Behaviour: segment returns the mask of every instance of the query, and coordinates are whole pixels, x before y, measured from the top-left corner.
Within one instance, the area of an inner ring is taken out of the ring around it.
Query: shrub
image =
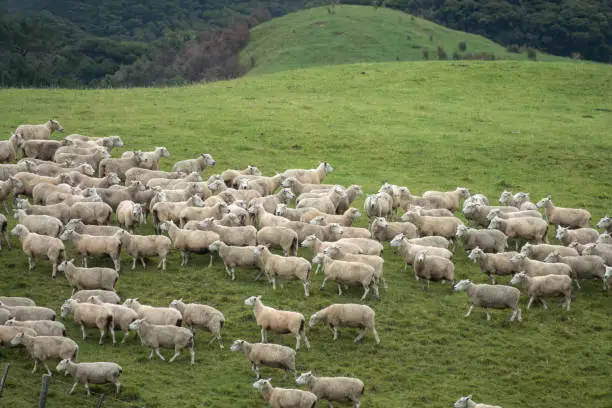
[[[433,41],[433,35],[430,35],[429,38],[430,42]]]
[[[429,50],[427,49],[423,49],[422,52],[423,58],[426,60],[430,59],[429,58]]]
[[[458,60],[462,59],[462,55],[456,50],[453,53],[453,58],[454,60]]]
[[[448,57],[445,51],[442,46],[438,46],[437,51],[438,59],[441,60],[447,60],[448,58]]]
[[[464,52],[467,50],[467,43],[464,41],[462,41],[458,43],[458,45],[459,51]]]
[[[519,53],[521,52],[521,48],[519,45],[515,44],[510,44],[512,45],[507,46],[506,50],[509,52],[514,53]]]
[[[537,51],[533,48],[528,48],[527,51],[528,58],[531,60],[536,60],[537,58]]]

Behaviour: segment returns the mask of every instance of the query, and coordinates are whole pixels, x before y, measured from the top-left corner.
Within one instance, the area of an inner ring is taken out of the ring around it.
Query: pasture
[[[530,191],[533,202],[550,193],[556,205],[587,208],[593,215],[593,224],[611,208],[611,174],[612,72],[609,66],[582,63],[522,62],[431,62],[361,64],[323,67],[247,77],[233,81],[177,88],[94,90],[0,90],[0,124],[7,138],[19,123],[41,123],[54,117],[71,133],[99,136],[119,134],[129,149],[151,150],[156,146],[167,146],[172,158],[161,162],[161,169],[169,170],[172,162],[210,152],[218,164],[202,176],[255,164],[268,176],[288,168],[311,168],[324,159],[336,168],[325,182],[362,185],[365,192],[374,193],[385,180],[408,187],[415,195],[429,189],[448,190],[461,186],[486,195],[494,204],[503,190]],[[362,344],[352,344],[356,331],[342,329],[339,340],[332,343],[329,329],[321,327],[307,332],[313,349],[297,352],[298,371],[312,370],[323,376],[357,376],[367,384],[362,407],[448,407],[460,396],[472,393],[476,401],[510,407],[610,406],[610,323],[612,300],[598,282],[584,282],[568,314],[554,300],[547,311],[537,306],[523,312],[523,322],[508,324],[509,311],[493,311],[489,323],[477,308],[469,318],[462,318],[467,308],[466,293],[452,294],[449,285],[433,284],[428,294],[421,291],[410,270],[402,274],[400,257],[385,246],[385,275],[390,287],[379,303],[370,296],[365,302],[375,309],[381,344],[377,346],[368,332]],[[255,379],[244,356],[228,350],[233,339],[259,340],[259,332],[251,310],[242,303],[250,295],[262,295],[265,305],[302,312],[306,317],[333,302],[357,302],[362,290],[353,287],[340,298],[331,285],[320,293],[321,274],[312,277],[312,296],[304,299],[301,284],[292,281],[275,291],[261,281],[254,281],[255,271],[238,270],[236,282],[230,281],[219,261],[207,269],[208,255],[193,255],[187,267],[179,267],[179,254],[173,251],[165,273],[152,266],[129,271],[130,260],[125,256],[117,289],[121,298],[136,297],[147,304],[166,306],[176,298],[213,305],[225,314],[224,351],[209,343],[209,333],[196,333],[196,365],[189,366],[187,352],[172,364],[147,358],[149,352],[133,337],[125,345],[97,344],[97,330],[89,330],[90,340],[81,341],[79,327],[66,320],[69,336],[80,344],[80,361],[115,361],[124,368],[120,398],[108,395],[103,407],[262,407],[264,401],[251,384]],[[30,274],[16,238],[12,236],[13,252],[0,252],[0,294],[28,297],[57,311],[71,291],[62,273],[52,281],[50,263],[43,261]],[[41,372],[31,374],[32,362],[23,349],[1,349],[0,361],[12,363],[1,406],[32,407],[38,399]],[[95,399],[87,399],[82,388],[69,397],[70,378],[53,375],[47,407],[94,407]],[[459,248],[454,258],[457,277],[484,283],[487,279]],[[274,386],[293,387],[277,370],[262,368],[262,377],[273,377]],[[270,335],[271,342],[294,346],[294,338]],[[99,259],[90,264],[111,266],[110,259]],[[93,387],[91,391],[109,393],[111,386]],[[137,230],[141,234],[153,233],[150,224]],[[299,254],[310,260],[313,254],[300,248]],[[68,258],[76,257],[68,243]],[[363,207],[363,196],[354,205]],[[366,226],[363,217],[356,225]]]

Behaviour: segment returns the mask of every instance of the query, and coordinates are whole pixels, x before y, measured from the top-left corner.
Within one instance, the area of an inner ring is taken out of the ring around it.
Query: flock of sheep
[[[159,348],[174,349],[173,362],[187,348],[195,363],[194,329],[209,331],[223,350],[221,332],[225,319],[221,311],[206,305],[175,300],[166,308],[141,304],[136,297],[121,302],[114,289],[120,275],[122,251],[132,257],[132,269],[150,257],[159,257],[158,268],[165,270],[167,257],[172,249],[179,250],[182,266],[188,264],[191,253],[209,253],[211,266],[215,253],[223,262],[229,278],[236,280],[236,268],[256,268],[275,289],[288,281],[300,281],[308,298],[313,276],[322,268],[322,291],[328,281],[335,283],[340,296],[349,285],[363,288],[362,302],[371,293],[380,301],[379,285],[388,288],[384,275],[383,242],[395,247],[424,289],[432,282],[451,281],[455,291],[466,291],[470,304],[466,318],[475,306],[482,307],[488,320],[491,308],[512,310],[510,321],[521,320],[520,291],[516,287],[496,284],[496,276],[512,275],[510,285],[521,283],[529,299],[527,309],[536,299],[546,308],[545,297],[562,296],[565,308],[569,311],[572,297],[572,281],[579,287],[579,279],[600,279],[605,290],[612,273],[612,219],[606,215],[596,226],[608,230],[602,234],[589,226],[592,217],[587,210],[555,207],[549,195],[533,205],[527,193],[502,192],[499,206],[491,206],[485,196],[460,188],[450,192],[428,191],[417,198],[407,188],[385,183],[376,194],[366,196],[363,213],[369,219],[368,228],[353,227],[353,222],[363,214],[350,204],[363,193],[359,185],[346,187],[322,183],[332,168],[326,161],[314,169],[291,169],[267,178],[254,165],[241,170],[227,170],[202,182],[201,171],[217,162],[208,154],[175,163],[171,172],[159,171],[159,161],[170,156],[165,146],[149,152],[127,151],[119,158],[110,158],[111,149],[124,146],[120,136],[96,138],[73,134],[60,141],[50,139],[53,132],[64,130],[55,119],[44,124],[19,126],[9,140],[0,144],[0,169],[0,198],[8,214],[7,200],[14,198],[14,216],[18,223],[9,233],[18,237],[32,271],[38,258],[50,260],[53,279],[58,270],[64,273],[74,293],[61,307],[61,317],[71,316],[87,339],[86,328],[98,328],[101,343],[108,332],[115,345],[115,329],[123,332],[122,344],[134,330],[144,346],[151,348],[150,359],[156,355],[164,360]],[[311,408],[320,399],[349,402],[358,408],[365,385],[360,379],[345,377],[315,377],[312,372],[296,373],[295,357],[302,342],[309,349],[305,316],[299,312],[275,309],[264,304],[260,296],[251,296],[243,302],[252,309],[261,332],[261,343],[234,340],[229,350],[243,352],[258,380],[253,385],[271,407]],[[119,394],[121,366],[108,362],[77,363],[79,346],[65,335],[65,327],[55,320],[55,312],[22,297],[0,297],[0,344],[24,345],[37,365],[43,364],[51,376],[46,360],[60,359],[57,369],[74,377],[74,389],[80,382],[90,394],[88,384],[113,383]],[[358,343],[370,329],[377,344],[381,341],[375,327],[375,311],[367,305],[352,303],[331,305],[311,315],[308,325],[328,324],[336,341],[339,328],[359,328]],[[466,279],[455,283],[453,256],[459,245],[489,278],[489,284],[476,284]],[[260,379],[260,365],[281,369],[294,375],[298,385],[307,385],[310,391],[273,387],[269,379]],[[268,331],[295,336],[295,349],[267,342]],[[86,266],[90,255],[111,257],[113,268]],[[134,228],[151,220],[158,235],[134,235]],[[455,408],[493,407],[474,403],[469,395],[455,402]],[[66,258],[65,241],[81,256],[81,266]],[[311,261],[296,255],[300,246],[310,248],[315,255]],[[0,228],[10,249],[6,217],[0,213]],[[550,245],[546,235],[551,224],[561,245]],[[460,208],[470,227],[454,215]],[[118,226],[109,225],[114,212]],[[282,251],[282,256],[271,252],[270,248]],[[505,251],[509,244],[517,251]]]

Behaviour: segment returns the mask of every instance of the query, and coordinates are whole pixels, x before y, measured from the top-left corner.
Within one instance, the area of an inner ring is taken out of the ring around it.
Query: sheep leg
[[[121,344],[124,344],[129,335],[129,331],[130,330],[126,331],[125,330],[123,338],[121,342]]]
[[[86,268],[87,268],[87,259],[86,255],[82,255],[82,266]]]
[[[320,264],[317,264],[316,268],[314,273],[315,275],[319,273],[318,272],[320,268]]]
[[[483,308],[484,311],[486,315],[487,319],[487,321],[490,321],[491,319],[491,317],[488,311],[488,308],[484,307],[486,308]]]
[[[370,291],[370,287],[368,286],[364,286],[364,293],[360,300],[362,301],[366,298]]]
[[[303,284],[304,288],[304,292],[306,298],[307,297],[309,296],[309,284],[308,282],[304,282]]]
[[[87,337],[86,331],[84,325],[81,325],[82,335],[84,341],[85,339],[86,341]]]
[[[157,356],[159,356],[162,361],[165,361],[165,359],[161,354],[158,347],[156,348],[154,348],[154,350]]]
[[[208,267],[211,267],[213,264],[213,255],[211,252],[210,257],[210,259]]]
[[[337,340],[339,333],[338,329],[334,326],[333,328],[332,326],[333,335],[333,339],[334,341]]]
[[[85,382],[84,387],[87,392],[88,396],[88,397],[92,395],[91,394],[88,384],[88,382]]]
[[[231,273],[230,269],[229,269],[227,264],[224,261],[224,266],[227,274],[231,277]]]
[[[372,284],[373,287],[376,299],[379,300],[381,299],[378,286],[377,282]]]
[[[116,395],[118,396],[120,392],[121,385],[119,381],[115,381]]]
[[[103,344],[103,340],[104,336],[106,333],[105,329],[103,328],[101,329],[100,330],[100,335],[99,344],[101,345]]]
[[[535,298],[536,297],[532,296],[529,301],[527,305],[527,309],[531,309],[530,308],[532,304],[535,299]]]
[[[262,328],[260,332],[261,334],[262,343],[266,343],[267,341],[267,333],[266,329]]]
[[[148,358],[150,360],[153,358],[154,354],[154,349],[152,349],[150,354]]]
[[[360,329],[360,330],[357,337],[354,340],[355,343],[357,343],[361,341],[365,334],[366,329],[364,328],[362,329]]]
[[[381,276],[380,279],[381,280],[383,284],[383,287],[386,291],[388,288],[388,286],[386,281],[384,277]]]
[[[178,349],[178,345],[176,349],[175,347],[175,352],[171,359],[170,358],[169,363],[172,363],[181,353],[182,352]]]
[[[33,257],[29,255],[28,260],[29,271],[33,271],[31,270],[34,269],[35,265],[35,261]]]
[[[328,278],[324,278],[324,279],[320,288],[320,290],[323,290],[325,286],[327,279]]]
[[[574,279],[574,283],[575,283],[578,289],[581,289],[581,287],[579,283],[578,279]]]
[[[295,350],[298,351],[300,347],[300,335],[299,332],[296,336],[296,346]]]
[[[342,288],[341,284],[337,284],[338,290],[338,295],[341,296],[342,294]]]
[[[568,297],[566,297],[565,301],[566,305],[566,309],[569,313],[570,309],[571,298],[569,295]]]
[[[192,365],[195,364],[195,352],[193,348],[194,347],[190,347],[189,352],[190,350],[190,355],[191,359],[190,362]]]
[[[235,267],[232,267],[231,270],[231,280],[234,281],[235,281],[236,277],[235,276]]]
[[[39,360],[35,359],[34,367],[32,371],[32,373],[35,373],[37,369],[38,365],[38,361]]]
[[[272,277],[271,280],[273,286],[273,290],[276,290],[276,277]]]
[[[135,270],[136,264],[136,257],[133,257],[133,260],[131,270]]]
[[[544,308],[544,309],[548,309],[547,305],[543,298],[540,298],[540,300]]]
[[[114,258],[113,261],[115,270],[118,272],[120,271],[120,260],[117,256],[117,258]]]
[[[253,363],[252,366],[252,370],[255,372],[257,380],[258,379],[260,379],[260,371],[259,366]]]
[[[378,334],[375,328],[373,327],[372,326],[372,331],[375,338],[376,344],[379,344],[380,343],[380,339]]]
[[[470,305],[470,306],[467,312],[464,316],[465,317],[469,317],[473,309],[474,305]]]
[[[143,266],[143,269],[147,268],[146,267],[146,265],[144,257],[140,257],[141,262]]]
[[[307,350],[310,350],[310,344],[308,339],[306,335],[305,336],[305,332],[301,332],[303,333],[301,334],[304,338],[304,342],[306,346]]]
[[[6,200],[4,200],[3,203],[4,208],[6,213],[9,214],[9,212],[6,202]]]
[[[108,327],[111,337],[113,345],[116,345],[116,338],[114,329],[113,324],[109,324],[109,327]]]
[[[51,371],[46,363],[47,362],[43,362],[44,367],[47,369],[48,376],[52,376],[52,371]]]
[[[8,232],[9,231],[5,231],[4,235],[5,237],[6,243],[7,241],[7,246],[10,252],[12,249],[9,239]],[[0,251],[1,249],[1,244],[0,246]]]
[[[78,384],[78,381],[74,382],[74,383],[72,387],[68,393],[70,394],[74,393],[75,390]]]

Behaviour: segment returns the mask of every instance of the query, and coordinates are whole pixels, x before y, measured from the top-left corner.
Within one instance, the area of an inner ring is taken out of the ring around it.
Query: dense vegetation
[[[325,181],[344,184],[360,183],[368,194],[374,192],[384,180],[407,186],[417,195],[427,189],[453,189],[460,184],[495,200],[504,188],[531,192],[534,201],[551,192],[555,204],[588,208],[596,220],[610,210],[610,123],[612,74],[609,67],[597,64],[512,61],[481,62],[443,61],[346,65],[287,71],[189,87],[101,90],[3,90],[0,95],[3,111],[0,126],[6,136],[20,123],[40,123],[54,116],[67,131],[93,135],[120,134],[130,150],[166,145],[174,162],[204,151],[214,155],[218,165],[203,174],[255,164],[266,174],[297,167],[311,168],[320,160],[329,160],[336,170]],[[611,296],[601,292],[601,282],[584,282],[567,314],[556,301],[549,302],[549,311],[537,306],[526,312],[523,296],[523,323],[507,324],[508,311],[492,311],[492,321],[487,322],[479,309],[465,320],[466,294],[451,294],[448,285],[433,284],[430,293],[423,293],[410,273],[400,272],[400,258],[387,246],[385,253],[385,274],[390,287],[380,301],[366,300],[376,310],[381,346],[376,346],[368,333],[363,344],[353,345],[354,330],[342,330],[338,342],[331,342],[331,333],[325,326],[307,332],[313,349],[298,351],[298,370],[312,369],[321,374],[359,376],[366,384],[363,407],[448,407],[461,395],[473,393],[476,400],[508,407],[609,407],[612,395],[609,383]],[[92,391],[108,393],[104,408],[231,407],[264,407],[261,396],[250,386],[254,378],[244,357],[226,349],[235,338],[259,339],[252,312],[242,304],[247,296],[260,294],[270,306],[296,310],[308,315],[332,302],[357,302],[362,292],[354,287],[341,297],[330,287],[320,293],[321,274],[313,276],[313,296],[304,299],[301,285],[291,282],[276,290],[254,279],[255,271],[239,270],[235,282],[229,280],[218,260],[209,270],[207,256],[194,255],[187,267],[179,267],[179,255],[174,251],[163,274],[154,268],[152,259],[146,270],[128,271],[130,260],[126,256],[117,289],[122,298],[139,296],[146,303],[166,305],[175,298],[207,303],[223,311],[227,319],[223,334],[226,348],[222,353],[216,344],[208,345],[208,333],[196,334],[196,366],[189,366],[186,354],[173,363],[147,360],[148,351],[134,337],[121,346],[97,345],[97,329],[89,330],[90,340],[82,342],[78,325],[66,320],[70,336],[79,342],[82,361],[111,360],[123,365],[123,391],[118,400],[109,394],[110,386],[92,386]],[[0,294],[32,296],[41,305],[58,309],[71,290],[61,273],[52,281],[49,262],[41,261],[33,272],[26,272],[26,259],[19,248],[0,252]],[[1,406],[20,408],[36,406],[41,376],[30,374],[33,364],[23,349],[0,349],[0,361],[12,363]],[[53,375],[47,407],[93,407],[96,400],[86,398],[82,388],[70,397],[70,378]],[[455,257],[457,277],[483,282],[487,279],[459,248]],[[261,373],[282,387],[295,386],[275,370],[263,368]],[[271,334],[270,341],[293,345],[293,338]],[[137,229],[140,234],[152,233],[150,225]],[[163,159],[162,168],[168,171],[172,162]],[[90,262],[109,266],[108,258]],[[300,249],[300,255],[310,259],[311,252]]]

